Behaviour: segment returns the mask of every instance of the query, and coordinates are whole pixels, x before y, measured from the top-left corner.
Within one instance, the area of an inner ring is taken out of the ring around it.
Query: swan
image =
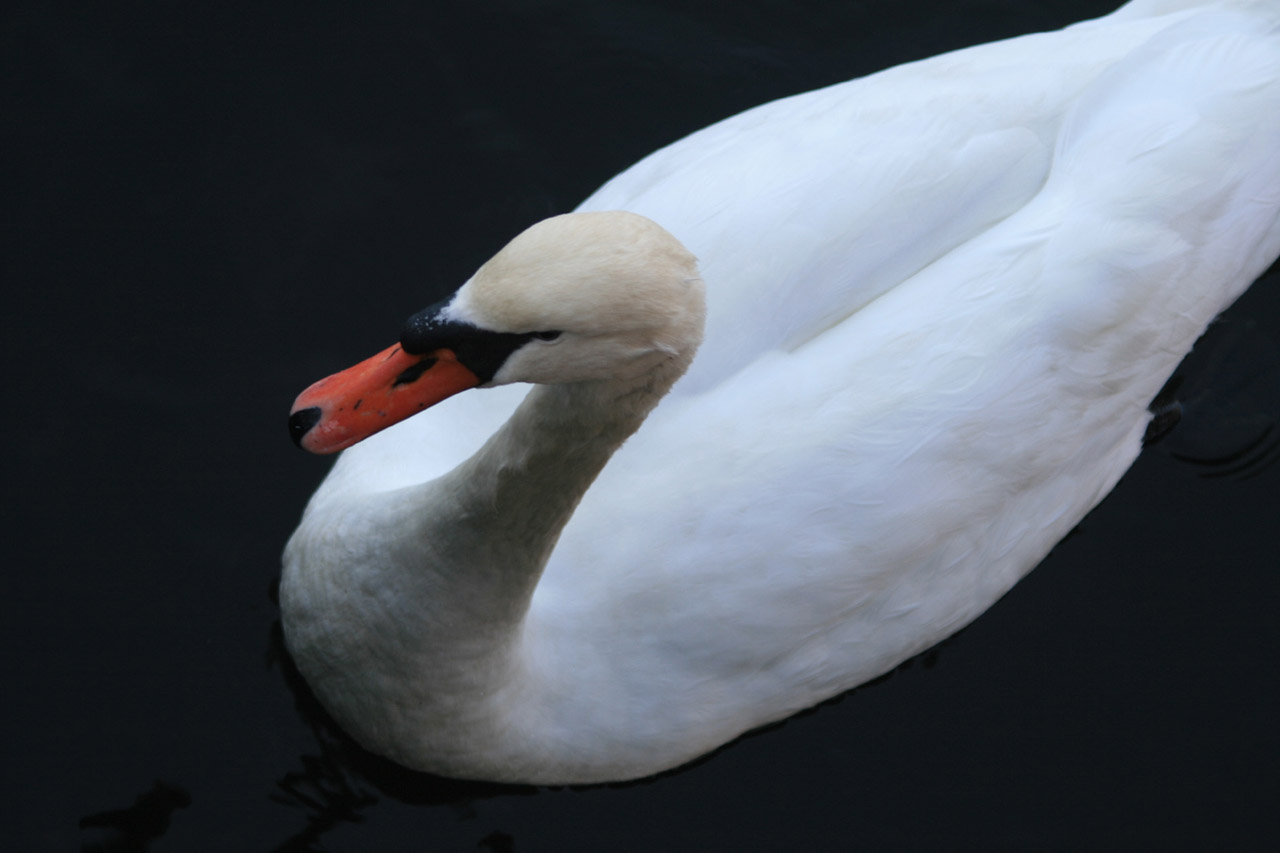
[[[1153,397],[1207,325],[1280,254],[1280,4],[1269,0],[1133,0],[1109,15],[1056,31],[970,48],[757,107],[670,144],[608,182],[575,211],[537,223],[513,239],[449,297],[409,318],[396,345],[303,391],[289,416],[294,441],[317,453],[345,450],[310,501],[284,553],[280,600],[287,644],[302,673],[334,718],[366,748],[413,768],[461,778],[552,784],[624,781],[664,771],[875,677],[957,631],[998,600],[1110,491],[1139,453]]]

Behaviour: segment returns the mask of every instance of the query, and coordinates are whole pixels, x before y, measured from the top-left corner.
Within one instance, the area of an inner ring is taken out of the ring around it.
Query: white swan
[[[281,601],[288,644],[302,672],[337,720],[367,747],[410,766],[452,776],[545,784],[639,778],[683,763],[741,734],[860,684],[953,633],[997,600],[1109,491],[1138,453],[1152,397],[1208,323],[1280,253],[1280,4],[1270,0],[1135,0],[1109,16],[1058,31],[972,48],[756,108],[659,151],[605,185],[580,210],[536,225],[507,245],[447,302],[415,316],[394,348],[303,392],[290,425],[311,450],[335,450],[472,384],[508,387],[455,397],[347,451],[314,496],[286,551]]]

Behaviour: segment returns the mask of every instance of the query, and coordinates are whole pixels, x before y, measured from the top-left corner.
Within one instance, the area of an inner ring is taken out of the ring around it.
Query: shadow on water
[[[94,838],[82,840],[82,853],[143,853],[168,830],[173,813],[191,805],[191,795],[182,787],[157,780],[149,791],[138,796],[133,805],[126,808],[101,812],[85,816],[79,822],[79,827]]]
[[[1237,308],[1211,325],[1150,406],[1155,416],[1143,446],[1161,444],[1159,451],[1180,462],[1194,467],[1200,477],[1244,480],[1259,476],[1280,460],[1280,347],[1260,330],[1257,318]],[[1276,264],[1262,278],[1280,285],[1280,264]],[[1244,296],[1241,308],[1248,302],[1253,293]]]

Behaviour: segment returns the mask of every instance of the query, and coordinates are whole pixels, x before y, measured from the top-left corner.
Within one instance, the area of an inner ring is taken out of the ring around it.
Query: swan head
[[[688,365],[701,339],[705,313],[704,291],[694,257],[677,239],[652,220],[629,212],[566,213],[537,223],[513,239],[450,298],[413,315],[404,326],[399,343],[357,365],[313,384],[296,399],[290,417],[290,432],[298,446],[319,453],[334,453],[467,388],[523,382],[554,384],[596,381],[636,384],[658,371],[680,375]]]

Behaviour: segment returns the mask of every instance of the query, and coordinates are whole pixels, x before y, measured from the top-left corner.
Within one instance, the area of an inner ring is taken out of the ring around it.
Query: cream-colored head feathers
[[[704,290],[695,258],[675,237],[649,218],[621,211],[565,214],[539,222],[513,239],[466,283],[444,312],[449,319],[467,322],[488,330],[517,333],[560,331],[562,337],[552,342],[535,342],[514,354],[494,378],[493,385],[517,381],[560,382],[633,376],[653,361],[642,356],[691,358],[701,338],[705,314]]]

